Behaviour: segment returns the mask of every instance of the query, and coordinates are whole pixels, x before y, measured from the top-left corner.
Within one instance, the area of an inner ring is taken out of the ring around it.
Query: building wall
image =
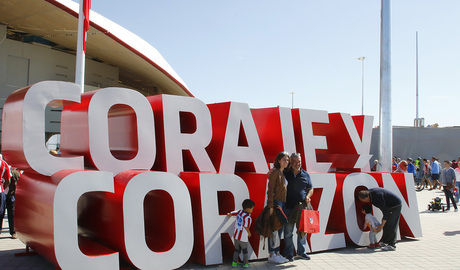
[[[53,80],[71,82],[75,82],[75,55],[55,50],[46,45],[34,43],[26,43],[9,39],[6,38],[6,26],[0,24],[0,112],[3,112],[3,106],[7,98],[13,91],[38,82],[48,80]],[[105,64],[86,58],[85,87],[85,91],[112,86],[119,86],[119,68]],[[48,108],[45,115],[46,119],[45,128],[47,134],[59,133],[60,129],[60,108]]]
[[[419,157],[430,159],[435,155],[440,161],[458,159],[460,156],[460,127],[430,128],[400,127],[393,127],[393,155],[405,159],[409,157],[415,159]],[[374,159],[378,159],[379,143],[379,128],[374,128],[372,133],[371,150],[373,157],[370,161],[372,165]]]

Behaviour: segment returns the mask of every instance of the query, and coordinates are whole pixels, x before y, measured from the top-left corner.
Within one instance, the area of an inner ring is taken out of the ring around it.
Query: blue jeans
[[[0,231],[1,231],[3,223],[3,218],[5,214],[6,206],[6,194],[4,192],[0,192]]]
[[[280,230],[272,232],[272,234],[268,239],[268,249],[270,254],[279,254],[280,252],[280,242],[282,231],[282,229],[280,229]]]
[[[377,240],[376,235],[377,233],[373,231],[372,232],[372,227],[371,230],[369,232],[369,238],[370,244],[374,244],[378,243]]]
[[[280,243],[281,235],[283,231],[283,227],[277,231],[272,232],[272,234],[268,239],[268,245],[269,253],[274,254],[279,254],[280,250]],[[284,212],[286,209],[286,203],[284,202],[279,201],[275,200],[274,203],[274,214],[280,215],[279,214],[275,209],[279,205]],[[280,219],[281,221],[281,216]]]
[[[284,237],[285,245],[284,254],[288,259],[293,258],[294,254],[294,250],[293,235],[295,227],[295,223],[288,222],[285,226],[284,224]],[[298,236],[297,239],[297,254],[300,255],[305,254],[306,248],[306,234],[302,237]]]

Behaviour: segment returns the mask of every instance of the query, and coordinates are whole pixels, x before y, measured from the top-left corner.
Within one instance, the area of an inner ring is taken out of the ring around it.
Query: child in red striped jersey
[[[226,215],[229,217],[236,216],[235,228],[233,237],[235,241],[234,242],[235,250],[234,250],[232,266],[237,267],[241,265],[238,262],[238,258],[241,252],[243,253],[243,267],[249,267],[248,258],[248,252],[247,248],[248,242],[248,238],[252,236],[249,228],[252,222],[251,214],[254,208],[255,204],[251,199],[247,199],[243,201],[242,206],[243,210],[236,210],[231,212]]]

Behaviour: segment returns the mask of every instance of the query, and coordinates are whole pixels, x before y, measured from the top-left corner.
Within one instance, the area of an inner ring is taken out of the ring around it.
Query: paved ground
[[[354,269],[367,268],[376,269],[380,268],[387,269],[460,269],[460,257],[459,253],[460,241],[460,212],[447,211],[443,212],[433,212],[427,210],[427,204],[434,197],[438,196],[444,198],[443,192],[436,190],[425,190],[417,193],[423,237],[418,239],[403,239],[397,245],[397,251],[386,252],[378,250],[374,251],[366,248],[348,248],[311,254],[311,261],[297,260],[293,262],[280,265],[269,264],[265,260],[252,262],[251,269],[287,269],[291,268],[308,269]],[[15,254],[25,252],[25,246],[19,239],[10,239],[8,231],[8,225],[5,218],[0,239],[0,270],[53,269],[55,267],[38,255],[32,256],[15,256]],[[216,266],[205,267],[193,264],[187,264],[180,269],[197,269],[233,269],[228,264]]]

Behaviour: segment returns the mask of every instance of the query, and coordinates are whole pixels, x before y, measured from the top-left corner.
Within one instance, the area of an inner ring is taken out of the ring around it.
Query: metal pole
[[[418,121],[419,117],[419,86],[418,69],[418,31],[416,31],[416,118]]]
[[[291,108],[295,107],[293,106],[294,102],[294,92],[289,92],[290,95],[291,93]]]
[[[361,115],[364,115],[364,60],[367,58],[363,56],[357,59],[362,61],[362,106]]]
[[[380,134],[379,153],[379,160],[382,164],[381,171],[387,172],[391,172],[392,145],[392,140],[393,134],[392,130],[391,99],[391,42],[390,11],[390,0],[381,0],[381,33],[380,56],[380,101],[379,130]]]
[[[76,60],[75,83],[81,86],[81,93],[84,93],[85,69],[85,52],[83,51],[84,33],[85,35],[83,28],[84,21],[83,10],[83,1],[85,0],[80,0],[79,11],[78,26],[77,49],[76,56]]]

